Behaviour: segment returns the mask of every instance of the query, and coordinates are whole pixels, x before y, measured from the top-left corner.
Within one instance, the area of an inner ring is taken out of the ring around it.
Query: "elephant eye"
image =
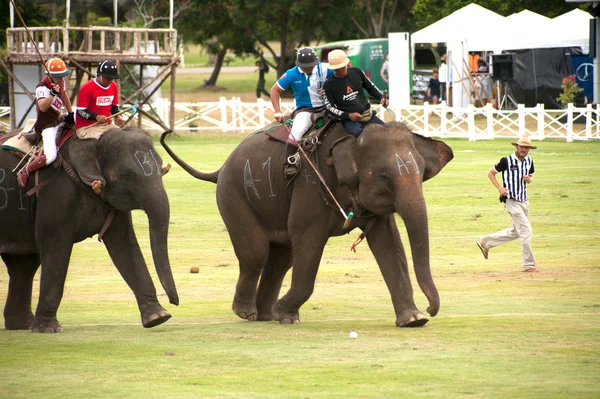
[[[127,182],[131,182],[135,180],[135,174],[132,170],[126,169],[127,170],[123,170],[120,174],[120,180]]]
[[[379,179],[385,183],[389,183],[390,179],[388,175],[384,173],[380,173],[382,174],[379,174]]]

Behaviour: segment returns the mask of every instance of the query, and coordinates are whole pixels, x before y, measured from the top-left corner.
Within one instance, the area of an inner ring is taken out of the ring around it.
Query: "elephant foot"
[[[280,324],[300,324],[299,312],[295,312],[284,309],[281,305],[279,300],[273,307],[272,310],[273,320],[276,320],[280,322]]]
[[[55,318],[46,318],[44,319],[36,317],[33,324],[32,328],[32,332],[45,333],[63,333],[63,329]]]
[[[396,327],[417,327],[425,325],[428,321],[428,318],[420,312],[414,314],[410,314],[402,316],[398,316],[396,320]]]
[[[257,310],[255,306],[234,300],[232,307],[233,312],[239,317],[246,320],[251,321],[256,321],[258,318]]]
[[[33,326],[33,313],[30,313],[27,318],[21,317],[4,317],[4,327],[8,330],[30,330]]]
[[[143,317],[142,322],[144,328],[151,328],[161,324],[167,321],[172,317],[170,313],[163,309],[163,310],[156,312],[158,313],[153,313],[145,317]]]
[[[274,320],[273,317],[272,313],[263,313],[259,312],[257,317],[257,321],[270,321]]]

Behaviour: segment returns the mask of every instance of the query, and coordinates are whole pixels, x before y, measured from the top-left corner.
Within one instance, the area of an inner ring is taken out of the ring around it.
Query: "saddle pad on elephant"
[[[0,141],[4,141],[1,147],[4,150],[12,151],[18,154],[23,155],[27,154],[31,150],[32,146],[31,144],[22,134],[18,133],[13,135],[1,138]]]
[[[4,150],[12,151],[14,155],[22,157],[29,153],[33,146],[30,141],[25,138],[22,133],[15,134],[6,136],[0,138],[1,148]],[[59,150],[65,141],[73,135],[74,128],[66,128],[61,130],[57,136],[57,146]]]
[[[339,121],[333,119],[327,118],[319,118],[315,123],[311,129],[303,136],[304,139],[316,136],[319,137],[331,127]],[[288,138],[290,134],[290,127],[282,124],[278,126],[273,127],[265,131],[265,134],[272,138],[273,140],[281,142],[286,143]]]
[[[21,129],[21,133],[11,135],[0,138],[0,142],[3,142],[1,147],[2,149],[15,152],[15,153],[24,155],[28,153],[31,149],[33,145],[21,134],[24,132],[29,132],[33,129],[36,119],[28,119],[23,129]]]

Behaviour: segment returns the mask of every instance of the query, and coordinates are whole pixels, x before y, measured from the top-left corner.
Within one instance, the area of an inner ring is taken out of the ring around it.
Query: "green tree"
[[[215,86],[227,51],[232,51],[237,55],[242,55],[246,53],[255,51],[254,45],[255,40],[250,33],[243,31],[243,25],[239,23],[238,19],[234,11],[234,2],[229,0],[193,0],[190,4],[188,9],[177,22],[177,27],[184,35],[186,41],[190,41],[205,46],[211,53],[216,55],[215,67],[210,77],[203,85],[208,86]]]
[[[46,26],[51,22],[47,12],[48,6],[42,3],[41,4],[34,0],[22,0],[14,2],[18,6],[18,10],[28,27],[33,26]],[[0,0],[0,48],[6,48],[6,29],[10,28],[10,20],[9,5],[11,4],[10,0]],[[23,27],[22,23],[15,11],[14,22],[14,27],[16,28]]]
[[[406,0],[402,1],[394,0],[354,0],[349,14],[356,30],[364,38],[387,37],[389,32],[405,31],[410,29],[412,25],[410,12],[415,4],[416,0]]]

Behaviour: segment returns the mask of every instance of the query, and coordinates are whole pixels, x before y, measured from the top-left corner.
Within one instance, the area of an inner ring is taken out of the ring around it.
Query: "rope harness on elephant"
[[[30,196],[35,194],[37,195],[41,189],[51,182],[61,168],[63,168],[68,177],[78,186],[103,208],[109,210],[107,217],[98,235],[98,242],[102,241],[103,236],[109,227],[115,215],[116,211],[115,209],[111,207],[94,193],[81,179],[77,173],[69,164],[59,152],[56,160],[52,164],[56,171],[48,178],[39,183],[37,179],[38,173],[36,173],[36,181],[34,187],[27,191],[26,195]]]

